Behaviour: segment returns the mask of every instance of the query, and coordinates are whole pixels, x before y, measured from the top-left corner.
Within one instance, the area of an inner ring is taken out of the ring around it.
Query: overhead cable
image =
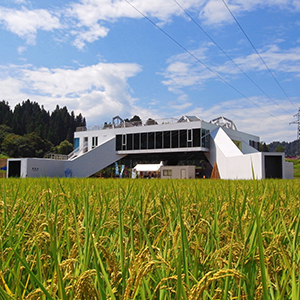
[[[270,116],[275,118],[280,121],[282,121],[275,116],[261,107],[256,103],[236,88],[226,80],[198,58],[192,52],[186,48],[165,31],[155,23],[148,17],[131,3],[127,0],[123,0],[127,3],[134,9],[139,13],[153,25],[163,33],[170,39],[186,52],[190,55],[197,61],[201,64],[211,72],[222,81],[238,93],[244,98],[246,99]]]
[[[273,73],[267,65],[265,61],[260,54],[248,36],[236,18],[225,1],[226,0],[222,0],[222,1],[229,12],[233,18],[240,29],[243,33],[250,44],[265,66],[268,71],[271,75],[275,81],[286,97],[295,108],[297,109],[297,108],[293,102],[291,100],[279,82],[276,78]]]
[[[243,73],[259,90],[268,98],[275,104],[280,108],[289,114],[289,112],[277,103],[250,77],[225,51],[220,47],[217,43],[202,27],[191,15],[187,12],[177,0],[173,0],[182,10],[196,25],[196,26],[200,28],[203,33],[211,40],[226,57]]]

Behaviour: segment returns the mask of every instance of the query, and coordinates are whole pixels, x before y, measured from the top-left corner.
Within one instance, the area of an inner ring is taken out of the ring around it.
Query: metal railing
[[[69,160],[76,157],[81,154],[87,152],[88,148],[88,143],[86,142],[84,142],[82,146],[80,148],[78,147],[72,151],[72,152],[67,155],[63,154],[51,153],[47,153],[44,157],[44,158],[58,160]]]
[[[145,121],[139,121],[127,122],[125,121],[117,125],[115,125],[112,123],[105,123],[102,125],[98,125],[86,126],[78,127],[76,128],[76,132],[87,131],[100,130],[104,130],[116,128],[132,127],[143,126],[152,126],[164,124],[177,123],[179,119],[175,118],[166,118],[162,119],[158,119],[154,120],[155,119],[149,119]]]
[[[45,158],[49,159],[62,160],[68,160],[68,155],[53,153],[49,153],[45,155]]]
[[[72,152],[67,155],[67,160],[69,160],[76,157],[81,154],[87,152],[88,148],[88,142],[84,142],[81,147],[78,147],[72,151]]]

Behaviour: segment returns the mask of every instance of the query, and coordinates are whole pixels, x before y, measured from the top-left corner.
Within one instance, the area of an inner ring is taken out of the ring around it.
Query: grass
[[[299,246],[300,223],[299,208],[300,203],[299,194],[300,182],[292,180],[236,181],[206,180],[125,180],[103,179],[26,179],[1,179],[0,224],[0,299],[7,299],[209,299],[300,299],[299,266],[300,255]]]

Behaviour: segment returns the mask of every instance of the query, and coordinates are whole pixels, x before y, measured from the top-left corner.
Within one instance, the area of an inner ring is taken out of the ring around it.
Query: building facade
[[[150,119],[146,122],[126,122],[119,117],[113,118],[112,123],[106,124],[100,127],[87,128],[83,127],[78,128],[74,135],[74,151],[68,156],[61,159],[39,159],[35,158],[9,159],[7,176],[28,177],[52,176],[63,177],[87,177],[120,160],[125,161],[129,164],[129,168],[133,167],[134,163],[143,162],[152,163],[164,161],[164,165],[175,165],[201,161],[211,166],[206,171],[205,177],[209,177],[214,166],[222,179],[236,179],[293,178],[292,165],[285,162],[284,153],[263,153],[258,151],[259,143],[259,137],[238,130],[233,122],[223,117],[215,119],[210,122],[206,122],[195,116],[183,116],[178,120],[172,119],[157,121]]]

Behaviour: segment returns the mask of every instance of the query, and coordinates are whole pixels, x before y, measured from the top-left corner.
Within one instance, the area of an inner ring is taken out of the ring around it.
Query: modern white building
[[[8,159],[7,177],[26,177],[88,177],[110,165],[120,160],[133,164],[141,161],[149,163],[164,161],[164,165],[177,165],[192,161],[202,161],[208,168],[204,169],[206,177],[210,177],[213,168],[218,171],[220,179],[234,179],[293,178],[293,164],[285,162],[284,153],[258,152],[259,137],[254,135],[238,131],[235,125],[232,121],[222,117],[206,122],[195,116],[183,116],[178,120],[172,119],[157,121],[150,119],[146,122],[126,122],[119,117],[113,118],[112,123],[99,127],[88,128],[84,127],[78,128],[74,135],[74,150],[69,156],[53,157],[57,159],[26,158],[18,159]],[[135,166],[129,164],[129,169]]]

